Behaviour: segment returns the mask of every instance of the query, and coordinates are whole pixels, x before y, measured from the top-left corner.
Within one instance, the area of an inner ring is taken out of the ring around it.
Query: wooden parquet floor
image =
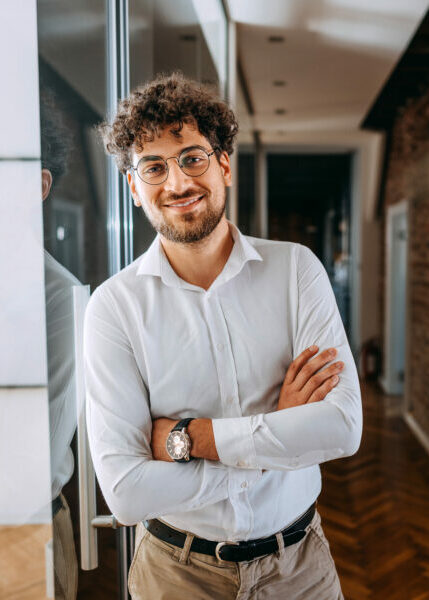
[[[388,417],[384,408],[387,399],[374,383],[362,383],[364,413],[364,430],[361,447],[356,456],[331,462],[322,466],[323,488],[318,507],[322,517],[322,522],[337,566],[346,600],[429,600],[429,456],[416,439],[400,416]]]

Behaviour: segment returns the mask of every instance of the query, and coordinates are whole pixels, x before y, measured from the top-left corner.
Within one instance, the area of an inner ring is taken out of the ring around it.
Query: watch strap
[[[184,427],[185,429],[194,418],[185,418],[181,420],[176,424],[176,425],[171,431],[170,433],[176,431],[181,431]],[[184,459],[186,458],[178,459],[174,459],[176,463],[177,462],[186,463],[193,459],[195,457],[192,457],[189,453],[189,460]]]
[[[180,420],[176,425],[171,431],[171,432],[176,431],[181,431],[182,429],[187,427],[192,420],[194,420],[194,418],[185,418],[181,420]]]

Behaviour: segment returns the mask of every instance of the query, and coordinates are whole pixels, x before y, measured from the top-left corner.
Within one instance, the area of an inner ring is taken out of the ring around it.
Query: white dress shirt
[[[101,285],[93,294],[86,313],[84,349],[86,368],[88,435],[96,473],[108,506],[120,522],[131,525],[148,518],[160,518],[173,526],[211,540],[247,540],[271,535],[291,523],[313,503],[321,491],[320,463],[353,454],[359,446],[362,426],[360,391],[356,369],[327,275],[316,255],[300,244],[245,237],[229,222],[235,245],[222,271],[207,291],[183,280],[173,271],[157,236],[148,250],[130,265]],[[288,367],[295,356],[314,343],[322,350],[334,346],[345,365],[338,384],[321,402],[275,411],[279,394]],[[152,418],[204,417],[213,419],[215,443],[221,461],[193,460],[186,464],[154,461],[150,449]]]
[[[77,425],[75,381],[73,286],[81,286],[79,280],[45,250],[44,254],[45,276],[46,319],[47,341],[48,377],[51,465],[52,499],[59,495],[63,487],[70,479],[74,470],[74,459],[70,445]]]

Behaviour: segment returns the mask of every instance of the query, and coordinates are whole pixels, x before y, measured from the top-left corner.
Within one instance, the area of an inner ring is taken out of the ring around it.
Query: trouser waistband
[[[273,553],[285,547],[296,543],[302,539],[306,534],[305,528],[309,525],[314,516],[316,507],[314,502],[298,520],[277,534],[268,537],[239,542],[233,542],[223,541],[219,542],[208,540],[194,536],[189,551],[215,556],[219,559],[233,562],[248,561],[261,556]],[[156,537],[179,548],[183,548],[188,535],[172,528],[157,519],[142,521],[147,530]]]

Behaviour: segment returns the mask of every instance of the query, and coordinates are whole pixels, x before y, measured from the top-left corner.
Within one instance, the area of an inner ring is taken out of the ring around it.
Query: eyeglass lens
[[[168,165],[166,161],[160,157],[156,156],[149,156],[141,159],[137,167],[137,171],[140,178],[144,181],[153,184],[164,182],[167,177],[168,173]],[[197,148],[191,148],[180,154],[178,162],[180,167],[185,174],[195,177],[203,174],[208,169],[209,163],[209,156],[203,149]]]

